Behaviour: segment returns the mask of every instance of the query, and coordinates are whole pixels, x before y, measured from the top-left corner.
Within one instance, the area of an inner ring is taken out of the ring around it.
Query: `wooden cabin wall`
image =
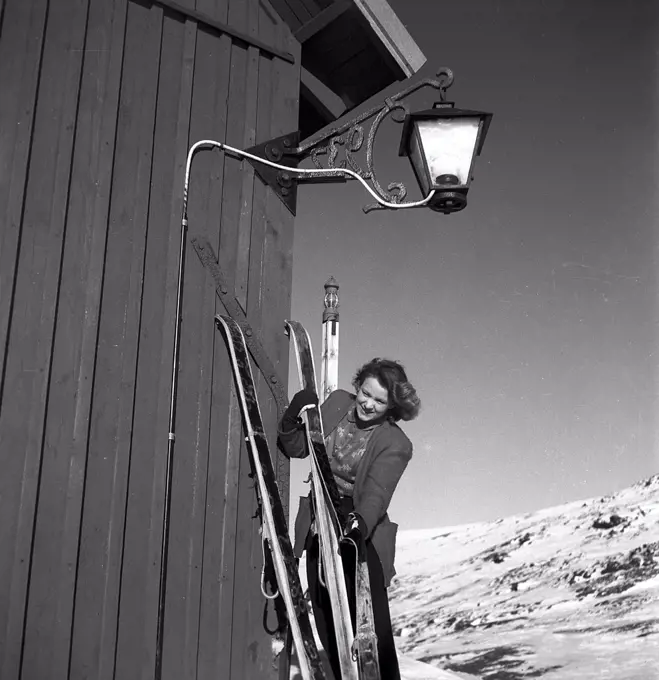
[[[300,48],[272,10],[260,0],[177,0],[181,4],[296,56],[295,65],[156,3],[139,0],[0,0],[0,546],[0,677],[4,680],[149,679],[153,677],[182,192],[187,149],[197,139],[217,139],[242,148],[297,129]],[[271,638],[262,627],[264,601],[259,585],[262,560],[256,499],[226,347],[213,322],[214,313],[223,311],[210,278],[188,242],[184,291],[163,664],[164,680],[272,678]],[[189,236],[206,235],[283,381],[287,380],[289,346],[282,326],[290,311],[293,217],[246,164],[217,152],[200,151],[192,164],[189,206]],[[276,421],[276,407],[259,375],[259,395],[273,452]]]

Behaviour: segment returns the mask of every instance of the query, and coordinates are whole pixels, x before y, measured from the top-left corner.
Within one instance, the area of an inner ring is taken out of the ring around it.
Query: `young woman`
[[[394,361],[376,358],[361,367],[353,379],[356,395],[340,389],[332,393],[320,407],[330,465],[340,493],[343,511],[348,520],[346,531],[355,532],[358,538],[365,540],[382,680],[401,680],[391,626],[387,589],[395,572],[394,560],[397,525],[389,520],[387,510],[396,486],[412,456],[413,445],[396,423],[401,420],[408,421],[416,417],[420,407],[420,401],[402,366]],[[306,548],[308,583],[316,624],[322,644],[327,652],[336,679],[341,677],[329,597],[318,577],[319,543],[313,524],[311,499],[302,497],[295,525],[295,553],[298,558]],[[279,426],[279,445],[288,457],[301,458],[308,456],[305,437],[299,416],[304,409],[317,405],[317,396],[309,391],[301,391],[294,396]],[[354,551],[342,549],[349,599],[354,608]]]

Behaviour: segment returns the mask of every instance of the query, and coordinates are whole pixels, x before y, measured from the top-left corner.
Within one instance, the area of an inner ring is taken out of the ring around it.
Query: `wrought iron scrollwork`
[[[355,172],[364,179],[371,179],[371,172],[362,170],[354,155],[361,150],[364,139],[364,128],[357,123],[344,134],[332,136],[326,145],[313,148],[310,153],[313,164],[320,170],[340,168],[349,168]],[[343,147],[345,152],[345,158],[337,164],[336,160],[339,153],[339,147]],[[323,166],[320,156],[327,156],[327,165]]]
[[[450,68],[439,68],[435,78],[424,79],[385,99],[383,104],[367,111],[339,126],[332,128],[321,137],[314,137],[304,141],[294,150],[294,154],[300,158],[310,158],[318,170],[350,169],[363,179],[371,182],[374,190],[384,201],[400,205],[407,195],[407,189],[402,182],[390,182],[385,190],[376,176],[373,157],[375,138],[381,125],[389,115],[394,122],[401,124],[410,111],[407,105],[403,100],[413,93],[423,88],[429,87],[439,91],[441,101],[445,101],[445,90],[453,84],[454,76]],[[374,117],[366,141],[366,154],[365,169],[360,164],[356,156],[363,147],[365,135],[362,123]],[[367,213],[376,209],[388,209],[376,202],[362,208]],[[344,158],[337,160],[342,149]]]

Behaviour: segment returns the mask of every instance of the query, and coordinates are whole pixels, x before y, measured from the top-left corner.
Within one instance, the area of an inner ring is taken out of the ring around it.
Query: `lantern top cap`
[[[493,114],[481,111],[455,108],[453,102],[440,101],[435,103],[431,109],[427,109],[415,112],[408,113],[404,119],[399,152],[399,156],[408,156],[409,140],[415,120],[439,120],[446,118],[479,117],[483,119],[483,126],[478,141],[478,145],[475,151],[476,155],[480,155],[490,124]]]

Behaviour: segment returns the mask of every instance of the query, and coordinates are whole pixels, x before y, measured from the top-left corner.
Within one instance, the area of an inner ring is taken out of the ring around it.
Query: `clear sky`
[[[613,491],[659,471],[656,415],[657,317],[656,247],[658,174],[659,3],[655,1],[550,0],[389,0],[429,60],[418,77],[432,76],[440,65],[452,67],[456,79],[447,96],[459,106],[495,113],[464,212],[447,216],[424,210],[363,213],[361,207],[370,200],[360,184],[303,186],[300,191],[295,232],[292,316],[309,327],[319,357],[323,283],[332,274],[340,284],[340,386],[348,388],[355,368],[376,355],[402,360],[424,404],[418,420],[402,426],[414,443],[415,455],[395,494],[389,515],[406,530],[497,518]],[[376,168],[381,184],[401,180],[408,184],[410,201],[420,196],[406,160],[397,157],[400,126],[391,122],[376,138]],[[309,464],[292,462],[292,511],[296,508]],[[412,110],[428,108],[437,97],[425,89],[409,99]],[[291,391],[298,385],[295,373],[291,373]]]

